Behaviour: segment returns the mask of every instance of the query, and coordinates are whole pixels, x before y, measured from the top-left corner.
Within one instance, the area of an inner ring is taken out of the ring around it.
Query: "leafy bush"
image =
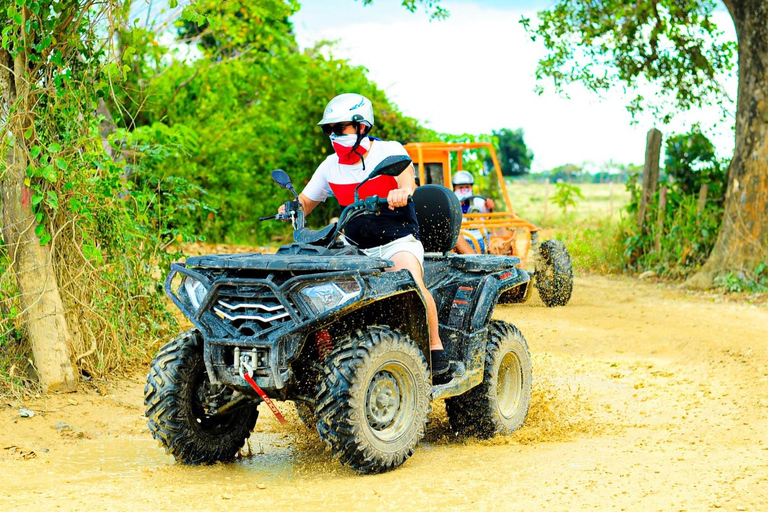
[[[578,272],[595,273],[609,273],[619,270],[623,267],[622,247],[619,241],[619,226],[609,218],[595,219],[584,221],[576,222],[573,216],[569,214],[547,222],[546,234],[545,238],[540,237],[540,241],[549,238],[556,238],[566,245],[572,260],[574,270]]]
[[[713,144],[701,132],[699,126],[694,126],[688,134],[671,135],[666,144],[665,171],[674,184],[676,189],[679,193],[689,195],[698,193],[704,183],[709,187],[708,199],[721,204],[724,199],[727,162],[720,161],[716,156]]]
[[[636,216],[632,216],[623,224],[620,235],[624,242],[624,257],[627,268],[634,271],[653,270],[658,274],[676,278],[682,278],[699,269],[707,259],[714,245],[722,218],[722,210],[713,204],[708,204],[702,213],[698,212],[698,197],[693,195],[687,195],[668,200],[664,215],[663,223],[660,227],[656,222],[658,214],[658,204],[653,205],[647,213],[649,220],[646,230],[642,231],[637,227]]]
[[[723,165],[715,160],[709,141],[695,128],[688,134],[672,136],[667,143],[667,157],[665,163],[666,176],[662,179],[646,214],[644,226],[639,227],[637,221],[642,188],[639,172],[630,177],[626,186],[632,195],[627,211],[629,215],[621,227],[620,236],[624,249],[623,253],[626,268],[633,271],[654,270],[657,274],[675,278],[685,277],[700,268],[712,251],[722,219],[723,210],[721,193],[724,177]],[[709,194],[702,208],[699,204],[699,189],[705,183],[714,194]],[[664,210],[659,212],[659,201],[661,186],[666,187],[667,193]]]
[[[750,292],[758,292],[763,293],[768,292],[768,266],[765,264],[760,264],[754,270],[751,275],[743,273],[730,273],[715,277],[715,285],[727,292],[735,293]]]
[[[585,199],[580,189],[578,186],[563,182],[561,182],[556,184],[555,192],[551,198],[556,205],[561,209],[564,215],[567,214],[568,206],[575,207],[577,198],[580,199]]]

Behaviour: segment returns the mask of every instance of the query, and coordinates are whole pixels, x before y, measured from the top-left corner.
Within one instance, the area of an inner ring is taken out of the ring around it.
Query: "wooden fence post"
[[[664,221],[666,210],[667,189],[666,185],[662,185],[659,191],[659,200],[656,227],[656,236],[655,245],[657,254],[661,248],[661,240],[663,231]]]
[[[652,201],[658,184],[660,151],[662,135],[658,129],[653,128],[647,133],[647,138],[644,169],[643,170],[643,179],[641,200],[639,208],[638,221],[638,226],[642,229],[644,226],[645,218],[648,208]]]

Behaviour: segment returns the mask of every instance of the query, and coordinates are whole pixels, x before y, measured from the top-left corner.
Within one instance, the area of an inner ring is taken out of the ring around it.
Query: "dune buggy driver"
[[[495,205],[492,199],[473,194],[474,177],[467,171],[458,171],[453,176],[452,181],[454,192],[460,201],[463,213],[478,212],[483,213],[492,212]],[[456,251],[463,254],[485,253],[490,234],[481,229],[464,230],[458,241],[456,247]]]
[[[387,199],[388,209],[383,209],[379,215],[360,216],[346,224],[345,241],[360,248],[365,254],[391,260],[394,264],[389,270],[409,270],[425,298],[430,332],[430,345],[433,377],[444,375],[449,371],[450,362],[439,336],[437,309],[433,298],[424,283],[423,274],[424,249],[420,239],[414,206],[409,200],[416,188],[413,165],[397,176],[379,176],[363,184],[359,191],[360,200],[375,195]],[[299,197],[305,216],[330,196],[334,196],[343,208],[355,202],[355,189],[367,176],[366,163],[372,168],[389,156],[408,154],[400,143],[376,139],[368,135],[374,124],[374,115],[371,100],[359,94],[347,93],[335,97],[328,104],[319,125],[330,138],[334,151],[317,169]],[[285,212],[285,204],[278,211]]]

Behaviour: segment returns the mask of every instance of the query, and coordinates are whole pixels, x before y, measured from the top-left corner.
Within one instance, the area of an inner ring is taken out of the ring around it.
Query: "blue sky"
[[[299,45],[310,46],[320,39],[336,40],[332,54],[368,68],[369,75],[407,115],[414,117],[435,130],[454,133],[485,133],[502,128],[524,128],[528,145],[534,152],[533,171],[547,170],[566,163],[582,164],[588,163],[600,169],[610,160],[621,163],[643,163],[646,130],[656,125],[664,133],[687,131],[693,122],[700,121],[723,157],[733,149],[733,134],[728,123],[715,124],[719,116],[715,107],[682,115],[672,126],[661,126],[649,117],[640,118],[634,127],[625,109],[626,99],[616,90],[602,99],[578,86],[568,88],[569,100],[559,96],[545,83],[545,93],[540,96],[534,93],[536,63],[544,50],[528,38],[519,23],[521,15],[533,18],[537,9],[548,8],[553,2],[538,0],[442,0],[441,4],[453,14],[447,21],[431,21],[422,8],[411,14],[396,0],[378,0],[366,7],[354,0],[301,0],[301,9],[292,19]],[[735,37],[727,13],[719,12],[718,25],[731,38]],[[735,79],[724,83],[724,89],[735,99]]]

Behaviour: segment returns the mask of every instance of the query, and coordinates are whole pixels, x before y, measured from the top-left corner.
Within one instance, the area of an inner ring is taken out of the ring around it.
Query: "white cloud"
[[[293,19],[298,41],[303,46],[310,46],[320,39],[338,40],[333,54],[369,69],[369,77],[378,84],[405,114],[416,118],[435,130],[453,133],[486,133],[503,127],[524,129],[526,142],[534,153],[534,171],[546,170],[567,163],[600,162],[643,163],[646,131],[654,125],[652,120],[644,119],[634,127],[619,94],[611,93],[603,100],[577,86],[569,90],[570,100],[559,97],[549,88],[541,97],[534,92],[536,62],[543,52],[539,45],[530,41],[519,22],[522,14],[533,19],[535,12],[482,6],[471,3],[450,3],[451,17],[446,21],[430,22],[424,12],[409,13],[395,2],[380,1],[367,8],[351,0],[303,0],[301,10]],[[664,132],[688,130],[691,122],[713,120],[718,116],[715,108],[690,114],[671,127],[659,127]],[[733,148],[732,133],[728,131],[714,138],[725,156]],[[723,28],[730,28],[727,13],[722,13],[726,22]]]

